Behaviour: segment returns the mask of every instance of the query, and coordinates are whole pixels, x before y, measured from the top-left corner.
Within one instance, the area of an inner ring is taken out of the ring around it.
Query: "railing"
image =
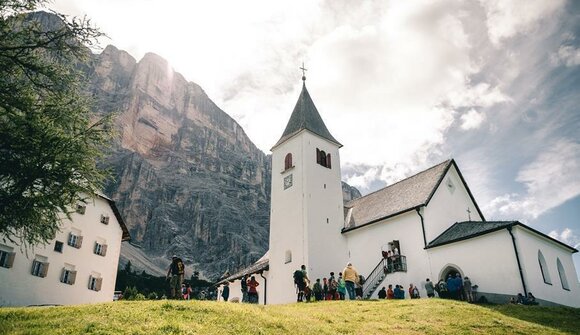
[[[371,297],[374,292],[383,281],[387,274],[395,272],[406,272],[407,270],[406,257],[401,255],[381,259],[380,261],[366,279],[363,285],[363,298],[367,299]]]

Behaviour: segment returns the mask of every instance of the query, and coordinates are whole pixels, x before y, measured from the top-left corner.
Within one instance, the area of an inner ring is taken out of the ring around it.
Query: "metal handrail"
[[[377,279],[381,276],[381,273],[385,275],[387,274],[386,259],[382,258],[380,261],[366,279],[363,285],[363,297],[367,297],[366,296],[376,283]]]

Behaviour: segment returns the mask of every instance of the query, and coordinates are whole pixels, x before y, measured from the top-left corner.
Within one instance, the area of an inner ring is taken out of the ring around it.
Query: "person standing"
[[[350,301],[355,299],[355,284],[359,281],[359,277],[358,273],[351,263],[349,262],[346,267],[343,271],[343,275],[346,287],[349,297]]]
[[[230,288],[229,289],[229,284],[227,281],[224,285],[222,292],[222,298],[223,298],[225,302],[227,302],[229,298]]]
[[[317,277],[316,281],[313,286],[313,290],[312,288],[315,298],[315,300],[318,301],[322,300],[322,288],[319,277],[318,279]]]
[[[337,281],[338,287],[337,286],[337,291],[339,295],[339,299],[341,300],[345,300],[346,290],[346,285],[341,272],[340,274],[339,272],[339,276]]]
[[[425,287],[427,294],[428,298],[432,298],[436,295],[434,293],[435,289],[433,284],[428,277],[426,280]]]
[[[248,298],[250,303],[254,304],[258,304],[258,295],[257,288],[260,284],[256,281],[255,276],[251,276],[250,280],[248,282]]]
[[[330,301],[331,300],[336,300],[337,298],[337,292],[338,284],[335,278],[334,273],[335,272],[330,272],[330,276],[328,280]]]
[[[294,282],[296,286],[297,294],[297,302],[303,302],[304,300],[304,294],[306,286],[308,279],[305,265],[301,265],[301,269],[295,271],[293,275]]]
[[[242,302],[247,303],[248,301],[248,285],[247,287],[248,280],[247,275],[244,275],[241,280],[241,286],[242,298]]]
[[[463,283],[464,291],[466,299],[469,303],[472,303],[473,301],[472,282],[471,284],[470,278],[466,276],[464,279]]]
[[[179,299],[182,297],[181,288],[183,283],[184,277],[184,264],[182,260],[175,255],[172,256],[172,261],[168,269],[166,277],[170,282],[170,294],[171,298],[175,299]]]
[[[323,300],[329,300],[328,293],[329,290],[328,281],[326,277],[324,277],[323,280]]]

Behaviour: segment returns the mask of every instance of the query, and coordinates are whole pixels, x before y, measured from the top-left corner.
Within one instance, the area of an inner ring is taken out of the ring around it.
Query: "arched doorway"
[[[463,273],[459,267],[457,265],[453,264],[446,264],[448,265],[444,266],[439,275],[439,280],[443,280],[445,281],[449,276],[450,274],[453,278],[454,277],[459,273],[462,278],[464,278]]]

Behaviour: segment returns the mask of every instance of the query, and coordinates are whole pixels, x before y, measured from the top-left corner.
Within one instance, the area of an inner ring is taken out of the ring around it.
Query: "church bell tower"
[[[302,90],[288,123],[281,137],[272,149],[272,174],[269,255],[268,302],[276,304],[297,301],[292,275],[302,264],[306,265],[309,278],[313,281],[317,278],[328,277],[332,270],[337,274],[343,269],[348,258],[346,240],[341,234],[344,222],[339,150],[342,145],[330,134],[315,106],[305,85],[304,75]]]

